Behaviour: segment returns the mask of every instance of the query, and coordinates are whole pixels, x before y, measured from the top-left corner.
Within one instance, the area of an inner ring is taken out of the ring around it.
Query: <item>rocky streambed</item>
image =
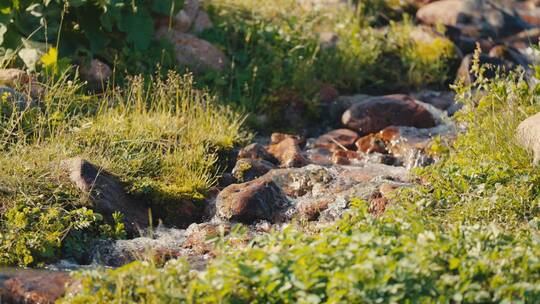
[[[260,137],[250,144],[237,150],[235,167],[224,174],[207,199],[204,210],[196,211],[187,207],[185,214],[178,215],[187,223],[185,229],[164,226],[150,227],[146,209],[127,193],[117,177],[83,159],[77,158],[66,160],[61,165],[74,184],[92,200],[95,209],[107,217],[118,210],[125,215],[126,228],[139,237],[123,240],[101,241],[95,244],[86,266],[64,261],[57,265],[51,265],[45,270],[1,270],[2,301],[10,303],[49,303],[68,290],[76,290],[77,282],[65,271],[79,268],[108,267],[119,267],[135,260],[148,259],[161,263],[173,258],[184,258],[196,269],[202,269],[216,254],[214,238],[221,237],[225,239],[239,238],[230,232],[236,224],[247,228],[248,233],[237,240],[239,245],[245,244],[258,235],[282,229],[290,225],[313,232],[325,227],[339,219],[350,209],[352,200],[361,200],[375,216],[384,212],[394,190],[412,185],[414,178],[410,173],[411,168],[428,165],[437,160],[430,152],[430,145],[435,137],[450,140],[455,133],[455,128],[446,111],[407,95],[367,96],[360,95],[339,98],[328,106],[346,108],[339,116],[342,126],[312,138],[304,138],[295,134],[274,133],[269,137]],[[442,98],[446,94],[431,92],[431,96]]]
[[[147,210],[127,193],[117,177],[83,159],[78,158],[67,160],[61,165],[80,191],[89,195],[96,210],[107,217],[118,211],[124,213],[126,227],[135,237],[130,239],[102,241],[94,245],[86,265],[60,263],[43,270],[19,269],[0,269],[0,303],[51,303],[68,290],[76,291],[77,282],[69,276],[69,270],[85,267],[118,267],[135,260],[150,258],[162,262],[174,258],[186,258],[194,269],[203,269],[216,253],[212,239],[238,237],[230,232],[235,225],[243,225],[249,231],[237,244],[247,244],[253,237],[292,225],[312,232],[333,223],[349,210],[353,199],[369,205],[370,212],[375,216],[383,212],[392,199],[392,192],[399,188],[412,186],[416,181],[409,170],[437,162],[437,156],[431,152],[432,141],[451,141],[457,131],[450,118],[460,107],[452,92],[424,91],[380,96],[357,95],[327,98],[321,106],[328,120],[320,125],[334,125],[308,138],[294,134],[274,133],[268,137],[258,137],[250,145],[236,149],[235,165],[220,178],[219,185],[210,191],[203,209],[187,201],[183,213],[179,215],[183,229],[165,226],[149,227]],[[474,81],[474,75],[469,74],[475,45],[480,47],[479,61],[492,65],[486,72],[487,77],[493,76],[495,67],[505,70],[521,67],[530,75],[529,64],[538,62],[538,53],[530,44],[540,38],[538,5],[534,1],[513,3],[509,6],[491,5],[486,1],[443,0],[427,4],[422,3],[416,19],[425,26],[417,35],[420,40],[440,35],[429,28],[440,22],[447,26],[446,36],[455,44],[462,61],[456,77],[466,82]],[[186,44],[186,39],[197,39],[189,31],[197,32],[196,27],[205,27],[206,14],[189,17],[200,22],[178,30],[186,22],[189,12],[183,11],[177,16],[175,29],[183,33],[174,36],[178,60],[192,62],[190,58],[213,46],[203,41]],[[220,52],[214,64],[220,67],[226,61]],[[202,68],[213,64],[204,62],[198,65]]]

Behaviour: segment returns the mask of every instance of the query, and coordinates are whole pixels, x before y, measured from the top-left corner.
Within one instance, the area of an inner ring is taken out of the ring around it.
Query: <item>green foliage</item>
[[[172,219],[177,218],[185,200],[198,201],[215,182],[221,166],[218,155],[250,137],[241,130],[242,116],[217,103],[214,97],[205,92],[193,89],[192,77],[172,73],[165,79],[150,79],[146,83],[142,77],[132,78],[126,90],[109,90],[99,97],[82,94],[78,85],[62,79],[50,85],[50,89],[40,105],[26,109],[9,108],[0,122],[3,126],[0,130],[0,230],[2,251],[0,265],[13,264],[23,265],[40,263],[58,257],[60,249],[64,248],[64,255],[81,257],[94,239],[103,237],[121,238],[125,230],[118,221],[104,226],[100,216],[91,220],[78,214],[91,205],[86,196],[81,194],[71,182],[61,165],[62,161],[71,157],[80,156],[116,175],[128,185],[128,190],[137,195],[144,195],[149,202],[169,224],[175,222],[166,216],[174,215]]]
[[[447,80],[449,73],[448,63],[454,58],[454,48],[451,42],[442,38],[436,38],[426,41],[417,41],[411,33],[417,29],[408,18],[398,22],[391,21],[385,28],[372,28],[365,19],[370,12],[355,13],[346,7],[333,6],[318,10],[307,8],[296,1],[286,0],[274,1],[220,0],[212,2],[209,11],[214,21],[215,27],[203,33],[203,37],[222,47],[233,61],[230,72],[205,75],[205,84],[251,112],[268,115],[274,127],[300,127],[319,116],[319,90],[324,85],[332,85],[343,93],[355,93],[359,91],[384,92],[442,84]],[[320,36],[329,33],[336,33],[336,44],[322,45]],[[291,113],[303,113],[292,118]]]
[[[314,235],[307,235],[291,227],[282,232],[261,238],[250,247],[244,249],[224,250],[224,256],[215,259],[204,271],[188,274],[188,267],[173,260],[162,269],[143,263],[136,263],[114,270],[86,272],[82,274],[83,290],[65,299],[65,303],[119,303],[123,302],[156,303],[414,303],[534,303],[540,299],[540,290],[537,283],[540,278],[540,246],[537,229],[521,234],[509,234],[493,226],[443,225],[428,218],[420,218],[417,213],[395,206],[380,218],[374,218],[361,208],[335,226]]]
[[[530,155],[516,142],[515,131],[519,123],[529,116],[540,111],[539,86],[529,83],[518,75],[512,75],[505,79],[489,80],[479,76],[477,81],[469,87],[457,86],[458,98],[467,106],[457,115],[458,123],[468,130],[459,136],[440,163],[419,171],[426,185],[404,193],[401,198],[412,202],[424,209],[427,214],[439,216],[450,222],[481,223],[495,222],[509,228],[515,228],[523,225],[540,215],[539,190],[540,172],[532,165]],[[482,75],[481,68],[477,65],[473,68],[477,75]]]
[[[59,48],[60,56],[79,60],[78,57],[95,56],[101,57],[112,63],[121,63],[119,68],[126,68],[133,73],[155,68],[156,62],[160,62],[164,65],[173,64],[165,60],[169,55],[164,55],[165,44],[154,41],[154,18],[158,15],[172,16],[182,7],[183,0],[107,0],[103,1],[89,0],[20,0],[0,5],[0,55],[12,55],[17,52],[20,58],[30,69],[34,68],[40,57],[50,46]],[[138,65],[129,64],[136,58]],[[156,56],[140,56],[151,53]]]

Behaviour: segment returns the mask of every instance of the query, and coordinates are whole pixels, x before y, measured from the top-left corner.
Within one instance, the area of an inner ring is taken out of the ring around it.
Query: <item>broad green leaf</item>
[[[131,13],[123,16],[122,25],[121,30],[127,34],[126,39],[129,43],[132,43],[137,50],[143,50],[147,49],[150,43],[153,38],[154,29],[154,25],[153,20],[150,14],[145,11],[139,10],[135,13]]]

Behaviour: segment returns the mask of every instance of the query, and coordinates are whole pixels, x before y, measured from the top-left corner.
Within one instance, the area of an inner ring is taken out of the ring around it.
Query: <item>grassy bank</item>
[[[67,243],[72,247],[84,247],[85,238],[112,236],[98,232],[112,229],[102,226],[101,216],[87,209],[90,205],[69,180],[66,173],[61,169],[61,161],[76,156],[80,156],[120,177],[132,194],[145,196],[149,205],[163,211],[160,215],[174,214],[186,200],[200,201],[215,182],[220,169],[225,167],[219,163],[218,153],[229,150],[249,137],[241,129],[242,117],[217,103],[214,97],[205,92],[194,90],[191,76],[179,76],[173,73],[165,80],[144,81],[139,77],[133,78],[125,90],[112,89],[99,96],[85,95],[71,82],[56,84],[58,88],[50,91],[42,102],[35,107],[21,111],[4,103],[2,136],[4,145],[1,154],[0,182],[2,189],[0,200],[0,264],[27,265],[61,257],[59,250]],[[74,231],[88,231],[90,235],[82,236]],[[172,225],[173,219],[163,217]]]

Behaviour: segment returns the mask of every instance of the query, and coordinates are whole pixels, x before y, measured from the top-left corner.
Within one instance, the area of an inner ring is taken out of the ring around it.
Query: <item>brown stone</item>
[[[149,214],[146,207],[129,197],[119,179],[110,173],[86,160],[77,157],[63,161],[62,165],[69,175],[70,180],[86,195],[87,195],[95,210],[103,215],[110,220],[114,212],[121,212],[124,216],[124,220],[127,228],[132,232],[136,232],[141,228],[146,228],[149,224],[148,218]]]
[[[21,270],[3,283],[3,289],[0,285],[0,302],[5,303],[51,304],[54,303],[66,293],[66,291],[76,283],[67,272],[59,272],[37,271],[28,270],[28,271]]]
[[[365,153],[379,153],[383,154],[387,153],[386,146],[383,140],[382,140],[375,134],[371,134],[361,138],[356,141],[356,146],[359,152],[360,151],[361,151]]]
[[[364,135],[366,135],[377,132],[389,126],[395,125],[398,126],[413,126],[417,128],[430,128],[436,125],[435,119],[429,111],[409,96],[401,94],[396,94],[369,98],[361,103],[354,104],[342,115],[342,123],[349,128],[357,131]]]
[[[280,166],[284,168],[297,167],[301,167],[307,165],[308,163],[307,159],[303,156],[301,148],[298,144],[298,140],[292,137],[288,137],[283,140],[275,144],[271,144],[267,149],[269,153],[279,160]]]
[[[332,155],[332,161],[334,164],[343,165],[349,165],[354,161],[358,161],[363,159],[363,158],[358,152],[349,150],[340,150],[338,151],[334,151]]]
[[[314,147],[330,149],[331,151],[352,149],[355,143],[358,138],[358,134],[352,130],[346,129],[338,129],[329,132],[319,137],[314,143]]]
[[[317,201],[304,204],[300,204],[298,207],[298,212],[300,217],[302,218],[310,221],[317,220],[321,212],[327,209],[329,204],[333,203],[335,201],[332,199],[322,199]]]
[[[279,162],[272,154],[268,153],[268,152],[265,147],[260,144],[256,143],[253,143],[241,149],[238,154],[237,158],[240,159],[247,159],[262,160],[267,161],[274,164],[278,164]]]
[[[232,171],[232,175],[238,182],[242,183],[250,181],[255,179],[266,174],[271,170],[276,168],[276,166],[268,161],[256,159],[247,158],[243,158],[238,160],[235,166]]]
[[[216,199],[216,215],[222,219],[235,222],[250,223],[260,220],[266,220],[273,222],[275,217],[280,209],[282,209],[288,205],[288,200],[279,187],[275,184],[270,175],[266,175],[255,180],[241,184],[234,184],[226,188],[220,193]]]
[[[0,85],[6,85],[4,86],[14,87],[22,85],[27,83],[31,81],[31,77],[25,71],[18,69],[0,69]]]
[[[296,144],[302,147],[304,146],[306,142],[305,138],[302,137],[298,135],[287,134],[283,133],[272,133],[271,136],[271,140],[270,144],[272,145],[274,144],[278,144],[284,140],[287,139],[293,139]]]

